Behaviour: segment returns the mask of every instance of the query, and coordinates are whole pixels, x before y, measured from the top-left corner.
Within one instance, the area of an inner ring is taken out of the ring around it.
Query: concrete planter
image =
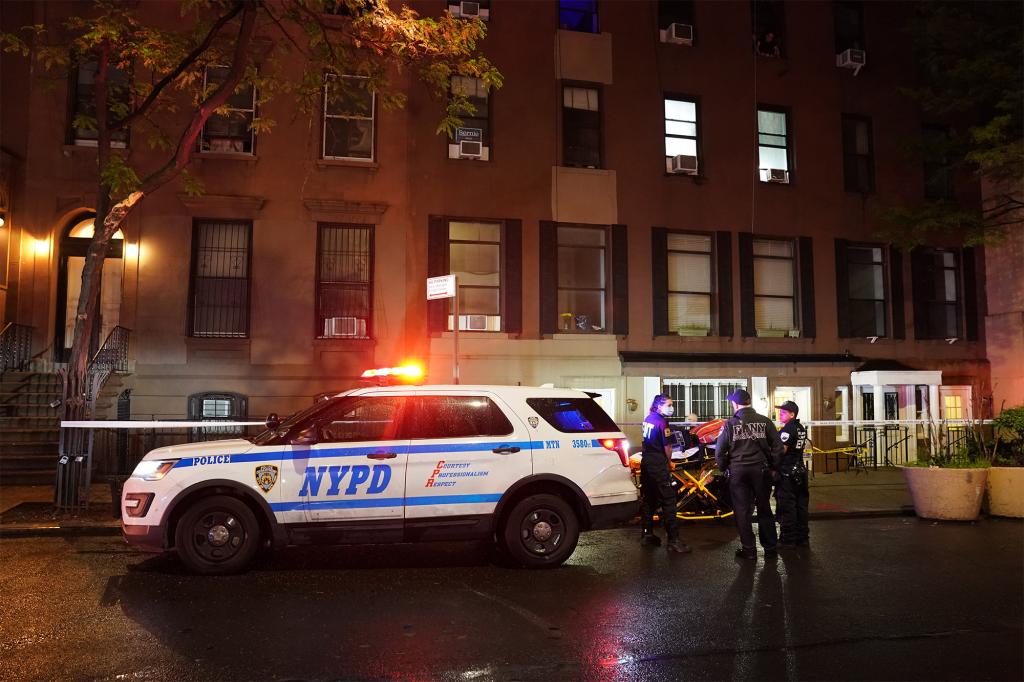
[[[1020,518],[1024,518],[1024,467],[990,467],[987,484],[988,502],[988,510],[990,515]]]
[[[943,520],[974,520],[978,518],[988,475],[988,468],[963,469],[920,467],[903,467],[903,474],[913,500],[916,515],[921,518]]]

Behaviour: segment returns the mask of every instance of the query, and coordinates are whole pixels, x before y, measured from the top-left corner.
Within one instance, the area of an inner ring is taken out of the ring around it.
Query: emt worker
[[[807,442],[807,429],[802,425],[797,417],[799,408],[793,401],[787,401],[776,407],[779,411],[779,419],[783,426],[779,434],[785,450],[779,471],[781,475],[776,487],[777,510],[780,528],[779,547],[789,547],[808,544],[809,535],[808,520],[809,493],[807,471],[803,462],[804,449]]]
[[[646,546],[659,546],[662,542],[653,532],[655,512],[660,508],[660,514],[668,540],[667,550],[671,552],[686,553],[692,550],[678,538],[678,521],[676,517],[676,494],[671,482],[670,466],[672,442],[672,432],[665,418],[673,415],[672,399],[668,396],[659,394],[654,397],[649,414],[642,424],[643,444],[641,466],[641,480],[642,502],[641,506],[642,536],[641,543]]]
[[[735,389],[728,397],[735,414],[727,420],[718,438],[716,446],[716,458],[719,469],[729,474],[729,488],[733,503],[741,547],[736,550],[736,557],[746,559],[756,559],[756,548],[752,525],[751,504],[756,504],[758,519],[758,534],[766,559],[776,558],[777,537],[774,518],[770,506],[770,486],[767,473],[777,471],[783,455],[783,445],[771,420],[755,412],[751,406],[751,396],[745,389]]]

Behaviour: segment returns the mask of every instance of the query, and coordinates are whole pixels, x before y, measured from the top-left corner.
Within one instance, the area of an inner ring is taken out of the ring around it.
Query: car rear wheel
[[[177,554],[186,567],[193,572],[206,575],[218,575],[239,572],[250,563],[260,547],[260,530],[256,517],[244,502],[230,496],[212,496],[198,499],[179,520],[175,533],[175,543]]]
[[[549,494],[536,494],[528,497],[518,502],[507,516],[502,534],[503,547],[514,562],[526,568],[548,568],[560,565],[571,556],[578,542],[580,529],[579,520],[571,506],[558,496]]]

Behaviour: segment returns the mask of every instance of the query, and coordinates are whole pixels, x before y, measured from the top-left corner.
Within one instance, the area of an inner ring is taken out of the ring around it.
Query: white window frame
[[[725,401],[730,390],[738,386],[747,390],[749,381],[745,378],[704,378],[682,379],[667,378],[662,380],[662,393],[668,393],[668,386],[681,387],[683,392],[682,410],[678,405],[680,401],[676,401],[675,417],[680,420],[685,419],[686,415],[693,411],[692,386],[697,385],[705,386],[710,385],[714,387],[715,393],[714,402],[716,406]],[[698,417],[702,416],[698,412]]]
[[[666,172],[671,173],[673,156],[667,153],[669,139],[693,140],[694,146],[694,156],[697,161],[697,174],[701,174],[702,164],[700,142],[700,116],[699,105],[696,99],[689,97],[664,95],[665,109],[669,101],[684,103],[693,105],[694,117],[692,121],[681,119],[670,119],[666,110],[664,113],[666,155],[665,156]],[[692,123],[694,127],[694,132],[693,136],[671,133],[667,131],[671,122],[688,124]]]
[[[242,156],[255,156],[255,150],[256,134],[250,123],[249,136],[250,140],[249,145],[250,151],[221,150],[213,149],[204,149],[204,145],[209,142],[207,138],[207,121],[204,125],[199,137],[199,145],[200,153],[241,155]],[[255,84],[252,89],[252,100],[250,108],[242,108],[226,106],[230,113],[226,116],[230,117],[235,112],[250,113],[254,122],[257,116],[257,96]],[[203,79],[203,89],[205,93],[208,86],[208,75],[211,68],[229,69],[229,65],[208,65],[204,68]]]
[[[371,91],[371,111],[369,116],[353,115],[328,114],[328,95],[327,90],[332,79],[343,78],[361,79],[368,80],[368,77],[349,74],[338,76],[334,74],[326,74],[325,78],[322,115],[321,144],[321,158],[325,160],[338,160],[369,164],[376,162],[376,93]],[[371,149],[370,158],[341,156],[328,156],[326,148],[327,136],[327,123],[329,119],[367,120],[371,121]]]

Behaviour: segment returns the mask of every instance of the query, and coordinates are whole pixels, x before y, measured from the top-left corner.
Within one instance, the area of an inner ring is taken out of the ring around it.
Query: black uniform
[[[758,519],[758,534],[762,547],[766,550],[775,550],[777,541],[774,517],[770,507],[770,487],[767,477],[768,470],[777,470],[782,458],[784,449],[778,433],[771,420],[757,413],[750,407],[743,407],[730,418],[723,427],[716,444],[716,459],[720,471],[729,471],[729,487],[734,507],[736,523],[743,549],[752,551],[756,548],[751,519],[752,506],[756,504]]]
[[[662,415],[652,411],[644,421],[642,426],[643,440],[641,467],[641,488],[642,494],[641,515],[644,532],[653,529],[655,512],[660,508],[662,522],[670,541],[677,539],[676,497],[669,466],[669,460],[665,449],[672,441],[672,432],[667,422]]]
[[[807,542],[809,536],[808,521],[809,494],[807,473],[803,459],[803,453],[807,440],[807,430],[795,417],[783,427],[780,433],[780,438],[785,448],[785,452],[779,472],[781,476],[776,486],[776,495],[780,529],[780,541],[785,544],[798,544]]]

